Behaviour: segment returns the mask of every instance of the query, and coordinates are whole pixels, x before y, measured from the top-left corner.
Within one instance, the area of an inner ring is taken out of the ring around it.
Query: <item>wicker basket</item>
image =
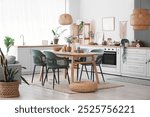
[[[0,82],[0,98],[6,98],[19,97],[20,93],[19,95],[19,81],[17,80],[13,82]]]
[[[72,83],[70,84],[69,87],[72,91],[84,93],[89,92],[93,92],[97,90],[97,83],[96,82],[88,81],[80,81],[82,82],[78,82]]]

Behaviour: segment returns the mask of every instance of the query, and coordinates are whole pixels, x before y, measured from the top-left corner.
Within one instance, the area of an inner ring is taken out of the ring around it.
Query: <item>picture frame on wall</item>
[[[115,17],[103,17],[102,20],[102,30],[105,31],[114,31],[115,29]]]

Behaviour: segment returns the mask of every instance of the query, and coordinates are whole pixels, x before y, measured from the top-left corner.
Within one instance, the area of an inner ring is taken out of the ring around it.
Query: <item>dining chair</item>
[[[81,66],[82,64],[81,69],[81,71],[85,70],[83,68],[84,66],[88,79],[90,79],[86,65],[87,64],[84,64],[80,63]],[[75,61],[79,62],[83,62],[86,61],[86,57],[82,57],[77,60]],[[89,52],[89,49],[85,48],[81,48],[80,51],[81,49],[83,53]],[[79,65],[78,63],[77,65],[77,80],[78,82],[79,70]],[[82,71],[80,74],[80,78],[82,75]]]
[[[69,64],[69,59],[64,57],[59,57],[55,55],[55,53],[48,51],[44,51],[43,53],[45,54],[47,62],[46,60],[47,70],[45,77],[44,82],[45,85],[45,80],[49,78],[47,77],[49,69],[52,69],[53,73],[53,88],[54,90],[55,81],[59,84],[59,69],[65,69],[65,73],[66,71],[65,76],[69,77],[68,78],[68,82],[70,85],[69,72],[68,74]],[[57,69],[58,77],[58,78],[56,78],[56,74],[55,73]],[[57,81],[58,79],[58,83]]]
[[[95,63],[96,61],[96,66],[98,66],[100,70],[100,72],[102,76],[103,82],[105,82],[104,76],[103,73],[101,66],[102,58],[103,58],[104,50],[102,49],[94,49],[89,52],[92,52],[96,53],[96,58]],[[92,65],[93,64],[84,64],[85,67],[90,65],[91,67],[91,77],[93,80],[94,82],[94,71]],[[80,78],[81,81],[81,77],[82,75],[83,69],[81,69]],[[86,59],[86,61],[87,61],[87,60]]]
[[[43,76],[44,72],[44,68],[45,68],[47,72],[46,58],[46,56],[39,50],[32,49],[32,53],[34,65],[32,76],[32,78],[31,82],[33,83],[34,76],[35,72],[35,70],[37,66],[42,67],[41,73]],[[44,81],[43,77],[41,77],[42,83],[42,85],[44,85]]]

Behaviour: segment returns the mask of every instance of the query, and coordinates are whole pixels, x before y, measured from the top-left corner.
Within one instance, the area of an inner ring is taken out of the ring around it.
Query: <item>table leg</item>
[[[66,79],[66,72],[67,72],[65,68],[64,70],[64,79]]]
[[[41,81],[43,76],[43,67],[41,67],[40,72],[40,76],[39,80]]]
[[[71,60],[71,83],[75,82],[74,81],[74,57],[72,57]]]
[[[93,67],[94,72],[95,70],[96,81],[99,85],[99,82],[100,84],[99,79],[96,66],[95,60],[95,56],[93,54],[92,59],[93,63],[92,61]]]
[[[96,77],[96,81],[99,85],[100,82],[99,81],[97,70],[95,61],[94,60],[93,65]]]

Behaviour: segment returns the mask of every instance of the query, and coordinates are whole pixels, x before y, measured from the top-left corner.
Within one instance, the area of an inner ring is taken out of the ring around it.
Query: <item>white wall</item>
[[[77,22],[75,21],[78,20],[80,16],[80,1],[82,0],[69,0],[69,12],[72,16],[73,20],[73,22]]]
[[[58,23],[58,19],[60,14],[64,13],[64,0],[0,0],[0,15],[1,13],[0,20],[0,47],[4,48],[3,40],[5,36],[10,36],[15,39],[15,45],[23,44],[22,43],[22,39],[20,39],[20,35],[23,34],[27,45],[34,45],[41,44],[41,40],[49,40],[49,42],[54,39],[52,35],[51,30],[59,25]],[[67,2],[69,2],[69,11],[72,16],[74,20],[74,22],[79,19],[88,20],[89,22],[89,20],[95,23],[96,28],[96,32],[101,33],[102,31],[102,17],[109,17],[113,16],[116,20],[115,24],[115,31],[104,32],[106,37],[110,37],[114,40],[120,40],[119,35],[119,21],[123,21],[126,20],[128,21],[127,38],[132,41],[134,37],[133,30],[129,23],[130,14],[131,14],[134,7],[134,0],[67,0]],[[64,41],[63,36],[59,43],[64,43]],[[67,4],[67,11],[68,9],[68,3]],[[68,34],[65,33],[64,36]],[[64,27],[67,28],[69,27]]]
[[[15,45],[22,45],[22,40],[20,37],[21,34],[25,35],[24,36],[26,45],[37,45],[41,44],[41,41],[44,40],[48,40],[50,44],[51,39],[52,40],[53,40],[53,36],[51,30],[59,26],[58,20],[60,15],[65,12],[65,1],[63,0],[0,0],[0,47],[3,47],[1,48],[5,49],[3,42],[4,37],[6,36],[10,36],[15,39]],[[60,40],[63,41],[65,40]]]
[[[134,8],[134,0],[80,0],[80,16],[79,18],[85,21],[91,20],[89,21],[95,22],[96,30],[97,33],[100,34],[101,34],[102,30],[102,17],[115,17],[115,31],[105,31],[105,38],[107,39],[109,37],[113,39],[113,40],[120,41],[119,32],[119,21],[128,21],[127,24],[127,39],[132,40],[134,39],[134,35],[132,27],[130,25],[130,16]]]

